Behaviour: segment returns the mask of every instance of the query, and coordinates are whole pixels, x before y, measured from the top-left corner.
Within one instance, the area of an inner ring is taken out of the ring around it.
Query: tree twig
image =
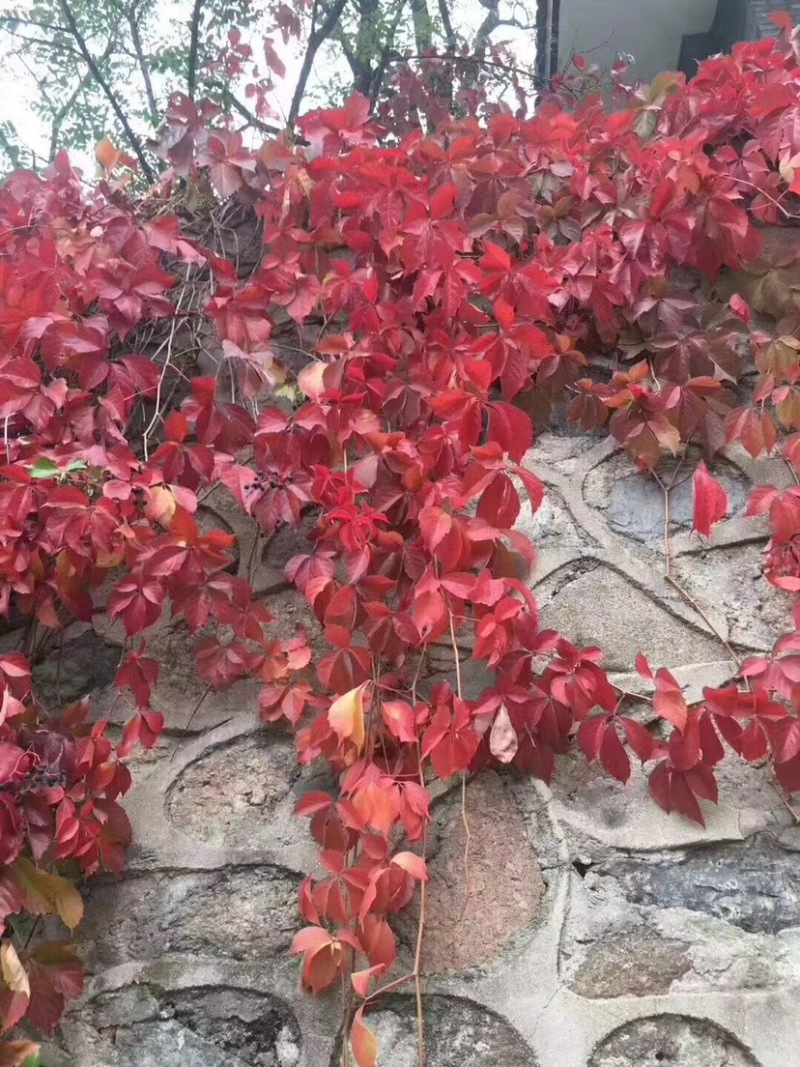
[[[457,44],[457,39],[455,34],[446,0],[438,0],[438,6],[447,45],[448,52],[455,54]]]
[[[199,38],[200,18],[202,11],[203,0],[195,0],[190,23],[190,44],[187,73],[187,94],[192,100],[196,96],[197,66],[199,44]]]
[[[280,128],[264,122],[250,111],[246,106],[239,101],[229,89],[225,89],[224,92],[225,99],[232,109],[238,112],[247,122],[250,125],[262,132],[277,135],[283,132]]]
[[[159,111],[153,88],[150,72],[144,55],[136,12],[136,3],[132,2],[128,10],[128,18],[135,54],[142,76],[146,93],[151,121],[155,127],[159,121]]]
[[[348,0],[335,0],[318,29],[312,21],[312,29],[295,89],[288,115],[288,125],[293,126],[298,116],[315,57],[319,48],[334,30]]]
[[[154,184],[157,178],[132,127],[115,94],[106,80],[95,58],[90,51],[75,18],[68,0],[59,0],[60,7],[73,37],[91,72],[110,104],[124,131],[125,135],[139,162],[143,174],[149,182]]]

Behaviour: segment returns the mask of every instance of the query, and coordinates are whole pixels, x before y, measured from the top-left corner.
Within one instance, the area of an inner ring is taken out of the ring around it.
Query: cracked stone
[[[786,631],[791,612],[792,598],[768,583],[763,576],[764,547],[760,544],[748,544],[710,550],[700,558],[696,555],[680,556],[675,561],[675,574],[688,592],[702,604],[714,606],[723,613],[729,624],[729,638],[733,644],[752,649],[770,649],[781,634]],[[757,580],[742,580],[755,575]]]
[[[609,669],[631,669],[637,651],[643,651],[654,664],[667,667],[715,661],[720,658],[721,644],[713,637],[702,634],[666,611],[624,577],[605,565],[599,565],[584,573],[565,567],[535,587],[541,605],[541,628],[554,628],[564,633],[578,646],[599,645],[605,653],[604,665]],[[574,580],[563,582],[576,573]]]
[[[232,988],[195,988],[168,993],[137,990],[137,997],[132,999],[128,990],[100,999],[81,1014],[101,1035],[112,1033],[116,1067],[161,1067],[180,1051],[180,1064],[192,1067],[296,1067],[300,1058],[301,1038],[299,1024],[288,1006],[278,999],[262,993]],[[133,1003],[138,1009],[132,1019],[129,1012]],[[142,1012],[145,1004],[149,1006],[149,1013]]]

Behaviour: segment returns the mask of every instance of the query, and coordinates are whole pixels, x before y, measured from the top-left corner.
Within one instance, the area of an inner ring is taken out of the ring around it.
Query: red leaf
[[[409,704],[403,701],[386,701],[381,704],[381,712],[383,720],[392,735],[402,742],[413,744],[418,739],[414,727],[414,715],[413,710]]]
[[[751,308],[743,298],[737,293],[730,298],[729,304],[734,313],[746,323],[750,323],[752,316]]]
[[[637,652],[635,659],[635,669],[640,676],[652,681],[654,676],[652,669],[646,657],[642,652]]]
[[[699,533],[705,537],[709,537],[713,526],[727,515],[728,509],[728,500],[725,491],[718,481],[709,474],[704,462],[700,461],[699,465],[693,476],[694,503],[693,512],[693,530]]]
[[[653,737],[643,725],[626,717],[620,717],[619,721],[625,731],[629,744],[643,764],[652,758],[655,748],[655,743]]]
[[[680,686],[668,670],[661,668],[656,672],[655,679],[656,691],[654,697],[654,708],[657,714],[669,722],[681,732],[685,729],[688,715],[688,708]]]

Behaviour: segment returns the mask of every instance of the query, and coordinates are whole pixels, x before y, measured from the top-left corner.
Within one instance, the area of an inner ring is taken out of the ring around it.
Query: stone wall
[[[424,968],[427,1067],[797,1067],[800,1061],[800,830],[764,772],[730,756],[721,767],[721,804],[706,807],[706,829],[660,811],[649,798],[641,773],[625,788],[580,759],[563,759],[551,785],[492,774],[475,779],[465,791],[471,854],[466,892],[460,791],[442,787],[435,804]],[[94,884],[80,941],[92,976],[85,997],[70,1010],[44,1061],[54,1067],[338,1067],[338,997],[311,998],[299,992],[297,964],[285,955],[297,926],[296,888],[316,857],[304,823],[291,817],[298,795],[328,783],[317,769],[297,770],[290,737],[258,725],[254,687],[246,683],[203,700],[187,634],[165,621],[155,643],[166,667],[155,705],[166,713],[168,729],[155,752],[136,758],[129,809],[137,839],[127,877]],[[532,580],[546,625],[556,625],[578,642],[600,644],[619,685],[636,692],[633,658],[638,649],[673,671],[692,698],[733,674],[731,656],[766,651],[785,627],[790,603],[760,573],[766,529],[762,521],[742,518],[748,488],[755,480],[786,484],[787,471],[776,462],[751,463],[739,450],[714,467],[731,500],[732,513],[707,544],[690,535],[690,482],[679,484],[672,497],[674,571],[703,614],[663,580],[663,496],[606,438],[553,431],[538,441],[528,461],[549,488],[544,507],[520,521],[540,550]],[[44,663],[37,682],[64,698],[92,688],[99,712],[108,709],[121,632],[99,615],[94,627],[73,630],[60,672]],[[381,1040],[381,1067],[416,1067],[414,998],[398,993],[369,1017]],[[258,581],[286,633],[304,616],[281,582],[282,561],[293,553],[293,537],[277,537]],[[242,567],[250,564],[252,535],[220,497],[210,520],[240,533]],[[411,957],[416,919],[413,910],[396,924],[406,964]]]
[[[722,803],[708,809],[706,830],[662,813],[648,798],[643,777],[623,788],[579,759],[562,761],[552,786],[490,774],[468,785],[466,806],[471,835],[468,897],[463,876],[464,835],[459,798],[443,790],[436,805],[424,964],[429,1067],[787,1067],[800,1062],[800,855],[800,833],[764,773],[730,758],[722,767]],[[104,1067],[334,1067],[339,1013],[336,997],[313,999],[298,992],[297,966],[284,955],[298,924],[295,889],[315,857],[304,826],[290,815],[299,793],[325,783],[295,767],[290,739],[259,727],[249,685],[207,699],[190,719],[202,689],[193,674],[189,640],[165,624],[159,646],[169,665],[160,697],[171,727],[155,753],[138,759],[129,810],[138,840],[127,877],[92,889],[80,937],[93,977],[86,996],[64,1021],[53,1063]],[[535,518],[521,521],[540,547],[534,579],[544,622],[605,649],[616,680],[629,689],[639,684],[631,663],[637,648],[672,670],[693,695],[731,675],[729,651],[688,604],[663,582],[663,497],[606,439],[552,434],[538,441],[529,462],[549,486],[547,501]],[[717,468],[734,510],[707,546],[691,536],[688,482],[673,493],[675,571],[736,653],[765,650],[782,629],[788,605],[760,576],[765,527],[740,516],[755,466],[736,457]],[[372,1015],[386,1067],[415,1067],[413,1000],[399,994]],[[100,620],[97,635],[86,632],[70,649],[74,686],[99,683],[115,632]],[[397,925],[405,955],[410,956],[414,914]],[[283,603],[274,578],[282,625],[293,624]]]

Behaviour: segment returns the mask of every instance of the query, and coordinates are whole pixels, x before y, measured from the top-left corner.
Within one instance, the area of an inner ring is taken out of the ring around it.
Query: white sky
[[[0,121],[12,120],[23,141],[39,155],[44,155],[48,149],[49,131],[29,105],[37,94],[36,80],[19,57],[5,50],[0,59],[3,69],[0,99]],[[277,35],[274,43],[287,68],[285,80],[277,83],[272,105],[278,114],[285,115],[289,107],[302,60],[302,46],[285,48]],[[164,36],[169,34],[170,23],[177,21],[185,24],[189,18],[192,6],[191,0],[172,0],[161,5]],[[486,13],[478,0],[456,0],[459,25],[470,29],[477,28]],[[525,42],[519,53],[524,62],[529,63],[534,46],[533,33],[523,34],[509,28],[503,28],[494,34],[494,40]],[[94,160],[88,155],[72,152],[71,157],[74,163],[82,167],[86,177],[90,176],[95,166]],[[336,73],[329,65],[320,67],[319,60],[310,83],[323,84]],[[26,7],[24,0],[0,0],[0,12]],[[254,41],[254,51],[258,52],[257,45]]]

